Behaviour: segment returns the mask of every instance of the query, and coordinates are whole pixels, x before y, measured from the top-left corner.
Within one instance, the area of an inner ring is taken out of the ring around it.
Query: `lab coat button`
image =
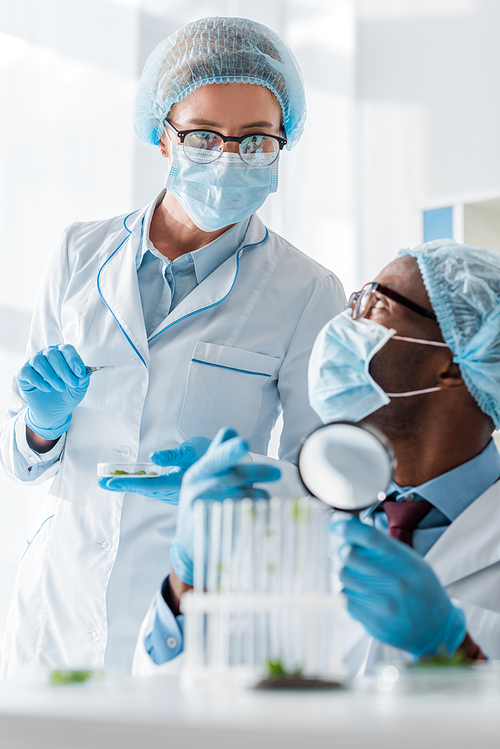
[[[119,451],[123,458],[129,458],[131,454],[131,452],[130,448],[125,446]]]
[[[169,636],[166,640],[167,647],[170,649],[174,649],[177,645],[177,640],[175,637],[171,636]]]
[[[100,542],[99,543],[99,544],[104,552],[106,552],[110,550],[111,546],[110,542],[107,540],[105,539]]]
[[[90,633],[94,641],[97,642],[101,639],[101,630],[97,629],[99,628],[93,628]]]

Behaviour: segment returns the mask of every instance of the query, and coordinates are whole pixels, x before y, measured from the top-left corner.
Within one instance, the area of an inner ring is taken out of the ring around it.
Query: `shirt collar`
[[[235,224],[229,229],[210,243],[197,250],[187,254],[193,261],[198,285],[218,267],[236,252],[243,243],[250,221],[250,217]],[[150,227],[154,211],[163,199],[166,190],[163,190],[156,200],[152,202],[145,213],[136,261],[136,269],[140,267],[146,252],[151,251],[152,246],[149,237]],[[166,263],[170,262],[165,258]]]
[[[197,280],[199,284],[224,262],[235,253],[238,248],[242,245],[250,222],[250,217],[235,224],[229,229],[209,244],[191,253],[194,263]]]
[[[402,495],[412,492],[427,500],[451,521],[455,520],[470,504],[482,494],[500,478],[500,455],[494,441],[490,440],[482,452],[474,458],[439,476],[416,487],[400,487],[393,480],[386,494],[396,492]],[[380,505],[380,501],[364,512],[363,517],[369,517]]]

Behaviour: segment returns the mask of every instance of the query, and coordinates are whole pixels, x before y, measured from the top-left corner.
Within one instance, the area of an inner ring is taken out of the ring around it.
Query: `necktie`
[[[412,547],[413,545],[412,540],[413,532],[422,519],[431,510],[432,506],[427,500],[409,501],[398,501],[387,499],[381,503],[381,506],[386,513],[389,524],[389,530],[388,535],[392,536]]]

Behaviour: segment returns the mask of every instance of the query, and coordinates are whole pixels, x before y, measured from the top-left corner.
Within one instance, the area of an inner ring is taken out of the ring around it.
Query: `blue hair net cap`
[[[173,104],[182,100],[198,88],[207,84],[236,82],[263,85],[275,95],[281,108],[288,150],[298,141],[303,130],[306,115],[305,92],[300,68],[291,50],[275,32],[263,25],[248,19],[229,17],[208,17],[193,22],[180,29],[159,44],[148,58],[139,83],[135,112],[135,132],[141,141],[157,146],[164,130],[164,122]]]
[[[496,429],[500,428],[500,252],[457,243],[453,240],[443,239],[425,243],[413,249],[399,251],[398,256],[410,255],[416,259],[433,309],[436,315],[444,339],[454,354],[454,360],[458,365],[467,388],[482,410],[492,418]]]

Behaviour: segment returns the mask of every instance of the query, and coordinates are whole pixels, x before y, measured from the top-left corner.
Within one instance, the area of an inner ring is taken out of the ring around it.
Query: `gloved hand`
[[[408,652],[416,658],[444,653],[451,656],[462,642],[466,634],[465,619],[462,611],[453,606],[430,566],[410,547],[353,518],[332,523],[332,530],[346,541],[339,550],[339,556],[344,565],[340,577],[347,599],[348,610],[351,616],[361,622],[367,632],[378,640]]]
[[[74,347],[69,344],[60,344],[56,346],[51,346],[37,353],[22,366],[17,375],[17,381],[23,397],[28,406],[25,418],[26,425],[35,433],[48,440],[57,439],[68,429],[74,409],[83,399],[87,391],[91,375],[86,373],[86,367]]]
[[[169,473],[161,476],[145,479],[138,477],[101,478],[98,483],[101,488],[112,491],[133,493],[151,497],[170,504],[177,504],[179,499],[179,492],[183,476],[189,467],[205,454],[211,442],[208,438],[200,436],[188,439],[175,448],[157,451],[150,454],[150,460],[156,465],[173,467]]]
[[[275,481],[280,478],[280,470],[274,466],[262,464],[243,464],[239,462],[248,453],[248,446],[232,429],[222,428],[217,434],[204,456],[187,471],[183,479],[180,493],[178,518],[176,532],[171,544],[171,564],[176,574],[181,580],[189,585],[193,585],[193,532],[192,511],[193,503],[198,499],[222,501],[227,498],[235,499],[254,498],[269,498],[267,491],[252,488],[253,483]]]

